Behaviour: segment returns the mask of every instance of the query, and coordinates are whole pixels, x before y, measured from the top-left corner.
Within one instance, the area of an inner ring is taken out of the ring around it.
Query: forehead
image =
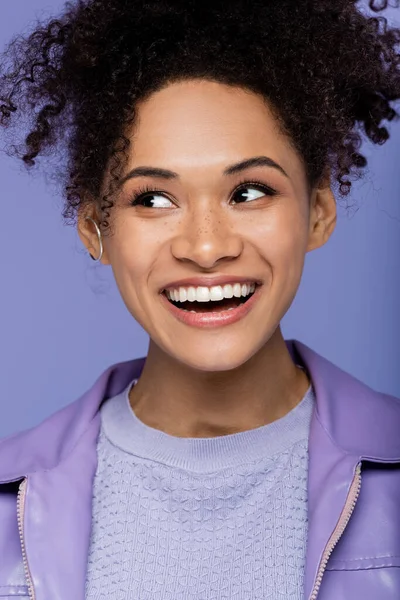
[[[236,147],[242,155],[248,148],[252,156],[255,152],[261,154],[268,148],[274,148],[278,156],[280,152],[287,153],[289,141],[280,130],[278,122],[263,97],[249,90],[206,80],[192,80],[172,83],[158,91],[137,105],[137,115],[133,131],[135,154],[138,158],[150,152],[154,160],[171,153],[177,160],[181,151],[186,155],[193,152],[201,157],[204,153],[213,154],[224,154],[234,152]]]

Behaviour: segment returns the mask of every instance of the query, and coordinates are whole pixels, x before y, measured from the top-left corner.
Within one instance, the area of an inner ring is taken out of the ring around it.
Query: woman
[[[360,126],[372,142],[380,145],[390,136],[382,123],[398,115],[391,104],[400,97],[399,30],[387,28],[386,21],[360,13],[354,1],[254,2],[215,0],[206,10],[201,0],[142,0],[68,2],[60,18],[39,26],[31,36],[14,40],[4,54],[0,90],[2,126],[20,122],[20,113],[34,118],[24,149],[11,149],[29,166],[42,151],[67,151],[64,218],[75,219],[81,240],[93,259],[112,267],[125,307],[150,335],[147,357],[110,366],[83,396],[36,427],[3,440],[0,446],[0,597],[24,597],[37,600],[152,599],[337,599],[390,600],[400,598],[400,407],[396,398],[374,391],[297,340],[285,341],[279,325],[298,291],[306,253],[325,245],[336,226],[336,204],[330,176],[344,198],[350,190],[350,173],[360,176],[367,161],[360,152]]]

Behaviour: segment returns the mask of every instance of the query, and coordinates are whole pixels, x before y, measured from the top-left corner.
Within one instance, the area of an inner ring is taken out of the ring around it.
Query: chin
[[[230,351],[222,351],[218,348],[210,349],[206,352],[201,352],[199,348],[190,352],[189,351],[181,355],[174,354],[170,356],[179,362],[194,370],[206,372],[221,372],[228,371],[239,368],[247,362],[256,353],[251,351],[245,352],[243,348],[238,347]]]
[[[177,331],[173,330],[153,332],[152,338],[157,354],[162,353],[166,358],[168,364],[176,362],[196,371],[209,372],[223,372],[241,368],[248,362],[263,353],[274,334],[275,328],[271,328],[266,325],[266,329],[261,330],[260,326],[256,326],[237,329],[228,327],[214,330],[199,330],[178,335]]]

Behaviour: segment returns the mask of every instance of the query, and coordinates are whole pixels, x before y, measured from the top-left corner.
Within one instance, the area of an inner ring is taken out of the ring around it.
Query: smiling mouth
[[[224,298],[223,300],[203,302],[193,301],[194,302],[188,301],[180,302],[169,299],[164,290],[163,293],[170,303],[179,309],[188,312],[204,313],[205,312],[220,312],[232,310],[245,303],[251,298],[254,293],[253,292],[245,297],[241,296],[242,297]]]

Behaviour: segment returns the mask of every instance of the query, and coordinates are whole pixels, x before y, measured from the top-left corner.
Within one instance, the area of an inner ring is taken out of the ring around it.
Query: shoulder
[[[324,429],[335,443],[345,451],[350,453],[377,460],[393,460],[400,461],[400,399],[392,395],[375,390],[352,375],[339,367],[301,342],[294,341],[291,350],[306,367],[312,380],[316,398],[316,417]]]
[[[105,399],[120,393],[129,382],[139,374],[144,365],[145,357],[115,364],[104,370],[91,387],[80,397],[62,409],[56,412],[34,427],[17,433],[0,440],[0,482],[4,482],[19,479],[33,472],[51,469],[61,462],[79,442],[86,432],[96,433],[100,425],[100,417],[99,410],[102,403]]]

